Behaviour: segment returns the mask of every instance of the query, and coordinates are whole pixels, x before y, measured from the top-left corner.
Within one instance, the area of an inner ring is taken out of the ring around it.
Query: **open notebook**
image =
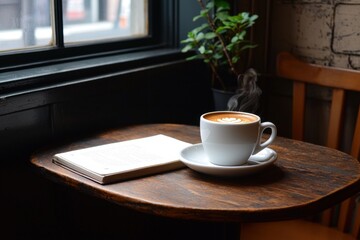
[[[125,141],[108,144],[77,150],[55,154],[52,162],[79,174],[101,184],[106,184],[118,181],[177,169],[185,166],[179,159],[179,154],[182,149],[192,144],[170,137],[161,134],[148,137]]]

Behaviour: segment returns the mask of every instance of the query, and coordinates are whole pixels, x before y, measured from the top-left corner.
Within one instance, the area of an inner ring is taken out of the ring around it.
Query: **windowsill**
[[[46,89],[50,89],[68,85],[80,83],[86,81],[96,80],[97,76],[122,71],[126,72],[155,65],[167,63],[173,61],[183,60],[184,56],[179,49],[161,49],[144,51],[125,54],[120,54],[108,56],[97,57],[42,66],[0,73],[0,88],[1,92],[0,97],[2,99],[28,93],[40,91]]]

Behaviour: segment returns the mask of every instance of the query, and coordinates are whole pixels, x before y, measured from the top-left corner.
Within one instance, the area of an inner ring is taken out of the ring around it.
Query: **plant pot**
[[[216,89],[213,88],[212,90],[214,102],[214,107],[215,111],[227,110],[228,109],[227,105],[228,101],[235,93],[235,92]]]

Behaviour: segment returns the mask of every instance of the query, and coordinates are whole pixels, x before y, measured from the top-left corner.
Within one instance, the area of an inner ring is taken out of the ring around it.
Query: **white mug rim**
[[[219,125],[249,125],[258,123],[262,120],[261,119],[258,115],[251,113],[247,112],[235,111],[228,111],[224,110],[226,111],[215,111],[207,112],[201,115],[201,120],[202,120],[208,123]],[[204,117],[207,115],[214,114],[218,114],[216,113],[234,113],[238,114],[249,115],[256,118],[257,120],[258,121],[250,122],[246,122],[241,124],[237,123],[222,123],[209,120]]]

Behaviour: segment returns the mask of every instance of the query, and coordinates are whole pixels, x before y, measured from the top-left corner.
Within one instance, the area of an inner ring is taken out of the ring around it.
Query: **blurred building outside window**
[[[109,39],[119,40],[143,37],[148,35],[148,19],[147,0],[62,0],[63,16],[63,27],[64,45],[75,43],[82,43],[98,41],[103,41]],[[55,18],[53,0],[0,0],[0,53],[27,48],[34,48],[50,46],[55,46],[56,40],[54,30],[55,22],[60,20]]]

